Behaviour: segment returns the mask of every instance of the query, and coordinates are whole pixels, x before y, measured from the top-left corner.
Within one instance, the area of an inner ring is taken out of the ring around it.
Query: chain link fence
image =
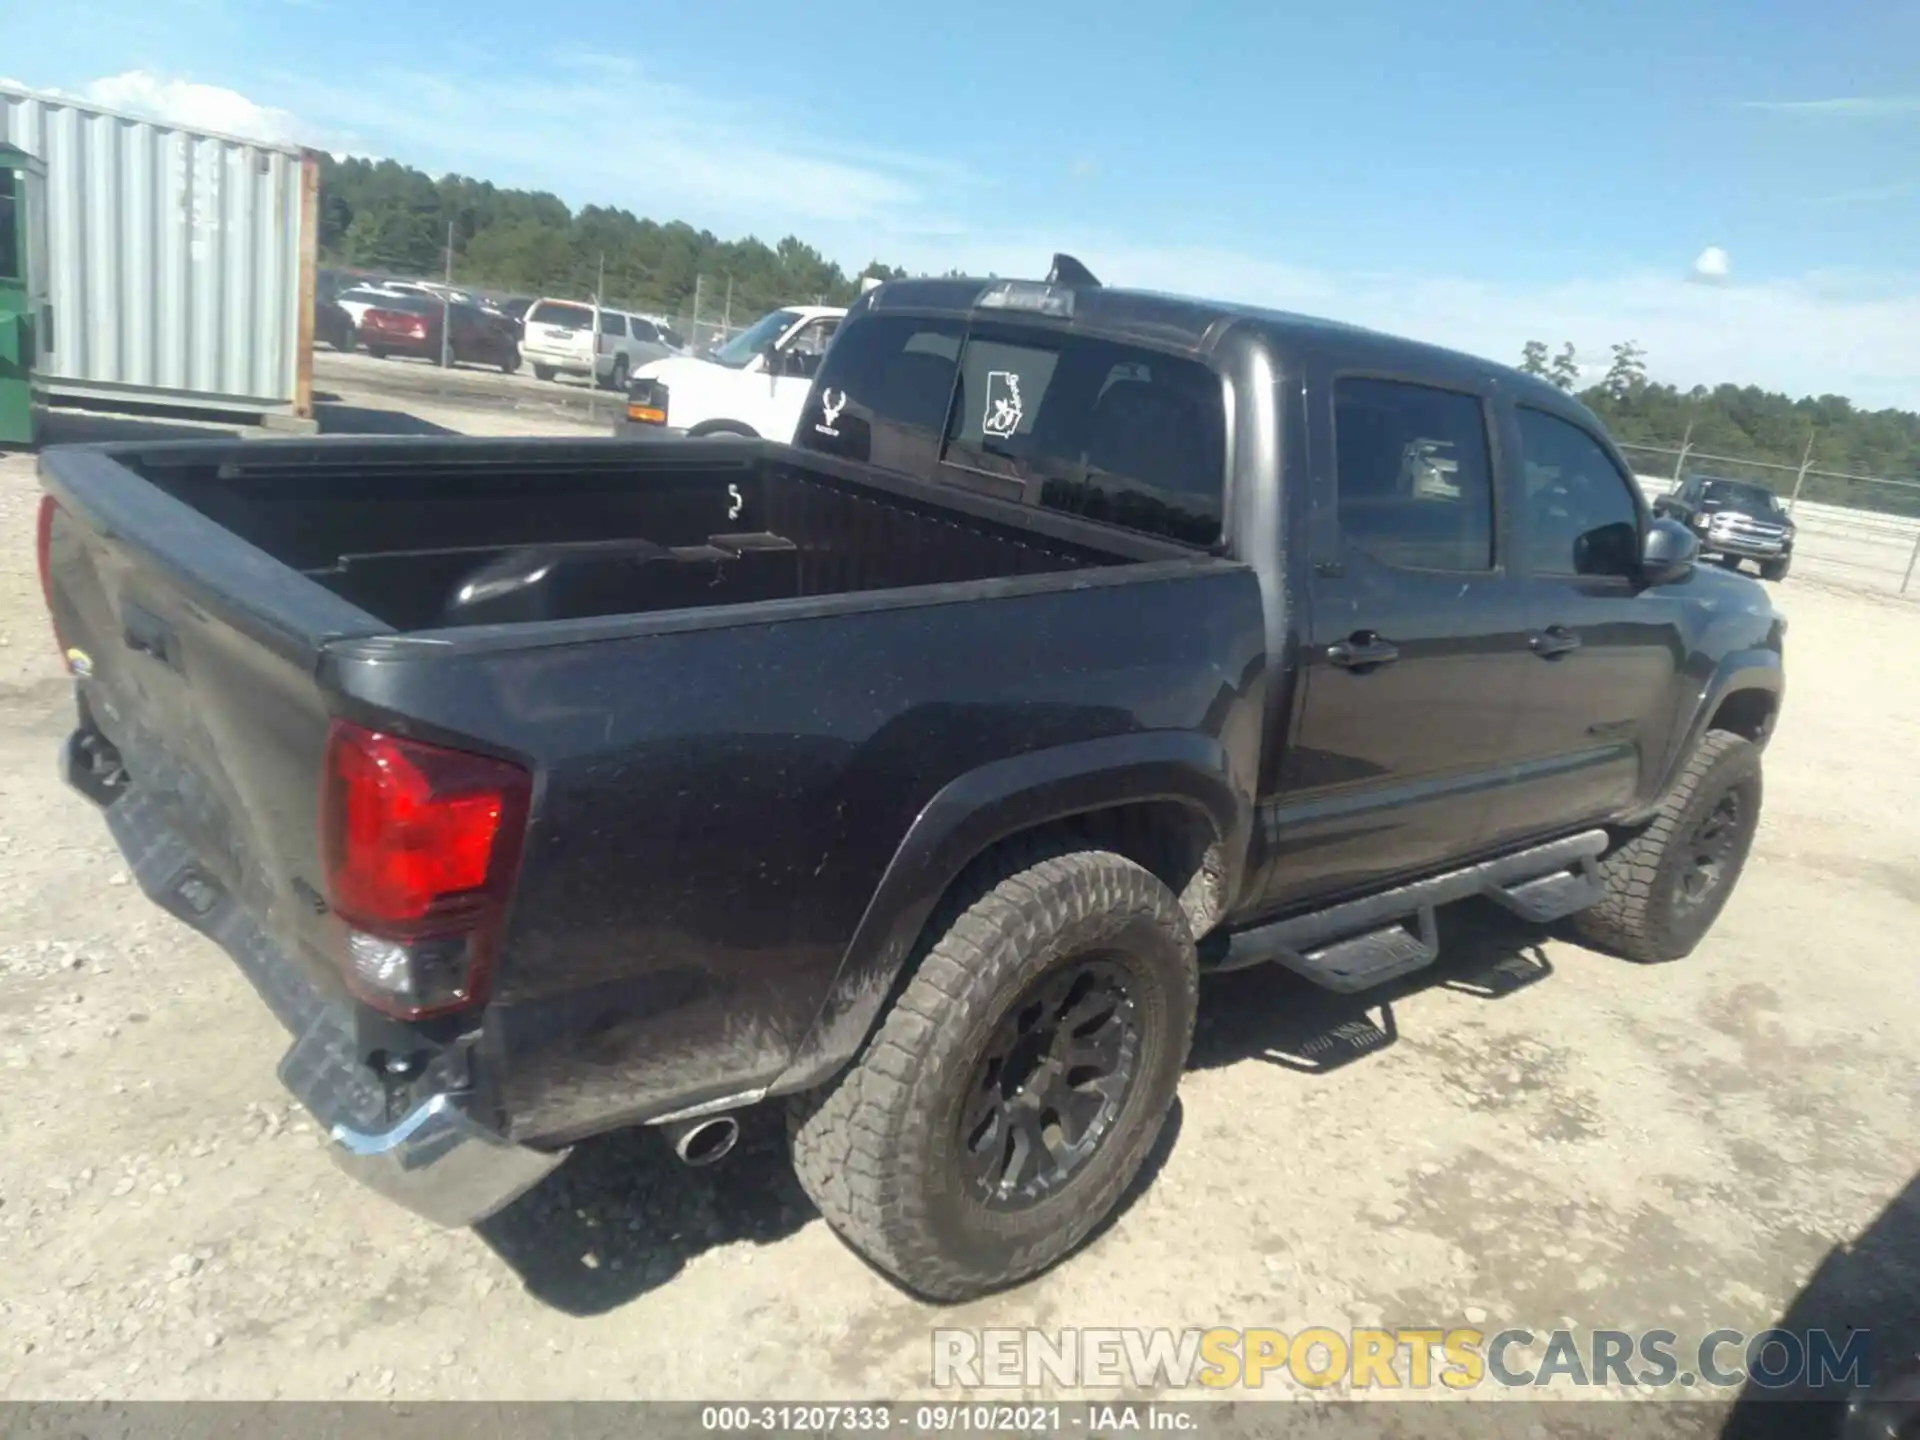
[[[1676,446],[1624,444],[1620,447],[1650,499],[1669,492],[1689,477],[1699,475],[1751,481],[1774,490],[1795,522],[1794,566],[1838,581],[1901,594],[1920,594],[1920,481],[1831,471],[1811,464],[1811,448],[1800,466],[1700,451],[1686,444]]]

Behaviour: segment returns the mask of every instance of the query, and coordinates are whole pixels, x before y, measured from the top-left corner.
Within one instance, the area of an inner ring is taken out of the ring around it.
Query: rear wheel
[[[1761,755],[1752,742],[1728,731],[1709,731],[1651,823],[1613,848],[1599,863],[1607,893],[1597,905],[1573,917],[1579,935],[1630,959],[1648,963],[1676,959],[1691,953],[1716,921],[1743,870],[1757,828],[1762,796]]]
[[[536,379],[544,382],[553,380],[555,375],[554,367],[535,363],[532,368]]]
[[[1127,858],[1108,852],[1015,846],[973,874],[935,915],[925,956],[857,1060],[831,1084],[793,1100],[789,1129],[801,1185],[844,1240],[916,1292],[939,1299],[963,1299],[1028,1278],[1072,1251],[1108,1215],[1145,1160],[1172,1103],[1191,1040],[1198,988],[1194,943],[1178,900],[1160,880]]]
[[[370,345],[367,347],[369,356],[377,360],[383,360],[387,358],[389,353],[385,348]]]
[[[1763,562],[1761,572],[1764,579],[1775,582],[1783,580],[1788,576],[1791,565],[1791,556],[1785,556],[1780,558]]]
[[[500,363],[501,373],[510,375],[518,372],[521,367],[521,356],[517,346],[510,345]]]
[[[626,355],[620,354],[615,356],[608,380],[608,388],[613,391],[623,393],[627,391],[630,379],[630,363]]]

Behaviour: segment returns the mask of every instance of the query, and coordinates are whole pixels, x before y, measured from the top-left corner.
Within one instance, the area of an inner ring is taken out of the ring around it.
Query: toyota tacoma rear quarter
[[[1677,960],[1699,945],[1735,887],[1759,818],[1762,755],[1781,704],[1783,621],[1758,583],[1701,566],[1688,528],[1650,513],[1615,445],[1579,403],[1508,368],[1402,339],[1287,314],[1110,289],[1065,256],[1045,281],[900,280],[860,297],[822,362],[790,445],[718,439],[280,441],[51,450],[42,457],[41,569],[78,704],[65,773],[103,812],[145,893],[228,952],[291,1034],[280,1078],[318,1118],[343,1166],[428,1218],[465,1225],[511,1203],[592,1135],[652,1124],[691,1162],[723,1156],[746,1106],[781,1103],[802,1185],[845,1240],[917,1293],[955,1299],[1021,1281],[1075,1250],[1135,1178],[1175,1098],[1206,971],[1275,963],[1336,992],[1365,992],[1434,962],[1449,902],[1480,895],[1636,961]]]

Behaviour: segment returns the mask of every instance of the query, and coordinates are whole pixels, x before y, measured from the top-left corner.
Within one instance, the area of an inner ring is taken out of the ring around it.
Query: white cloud
[[[1692,274],[1696,279],[1711,283],[1723,282],[1730,277],[1731,264],[1728,252],[1723,247],[1711,245],[1703,249],[1693,261]]]
[[[1920,95],[1899,95],[1895,96],[1865,96],[1824,98],[1790,101],[1743,101],[1744,108],[1813,118],[1854,119],[1878,119],[1920,114]]]
[[[685,218],[698,225],[797,233],[824,245],[821,227],[840,226],[854,240],[893,217],[924,214],[939,189],[964,181],[951,166],[863,143],[827,141],[808,131],[803,112],[782,103],[763,110],[711,99],[649,75],[643,64],[617,55],[566,51],[520,67],[513,78],[496,82],[454,81],[431,73],[401,69],[364,71],[350,87],[293,76],[273,76],[274,88],[301,112],[375,141],[384,151],[423,168],[481,175],[501,183],[557,191],[571,202],[622,205],[659,218]]]
[[[307,144],[317,131],[285,110],[260,105],[233,90],[183,79],[163,77],[144,70],[134,70],[86,83],[78,94],[85,101],[172,125],[276,145]]]

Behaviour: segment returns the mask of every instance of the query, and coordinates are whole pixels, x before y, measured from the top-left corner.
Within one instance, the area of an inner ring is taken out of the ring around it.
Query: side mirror
[[[1697,561],[1699,552],[1699,539],[1686,525],[1663,515],[1654,519],[1647,531],[1641,547],[1640,578],[1646,584],[1655,586],[1673,583],[1690,575]]]

